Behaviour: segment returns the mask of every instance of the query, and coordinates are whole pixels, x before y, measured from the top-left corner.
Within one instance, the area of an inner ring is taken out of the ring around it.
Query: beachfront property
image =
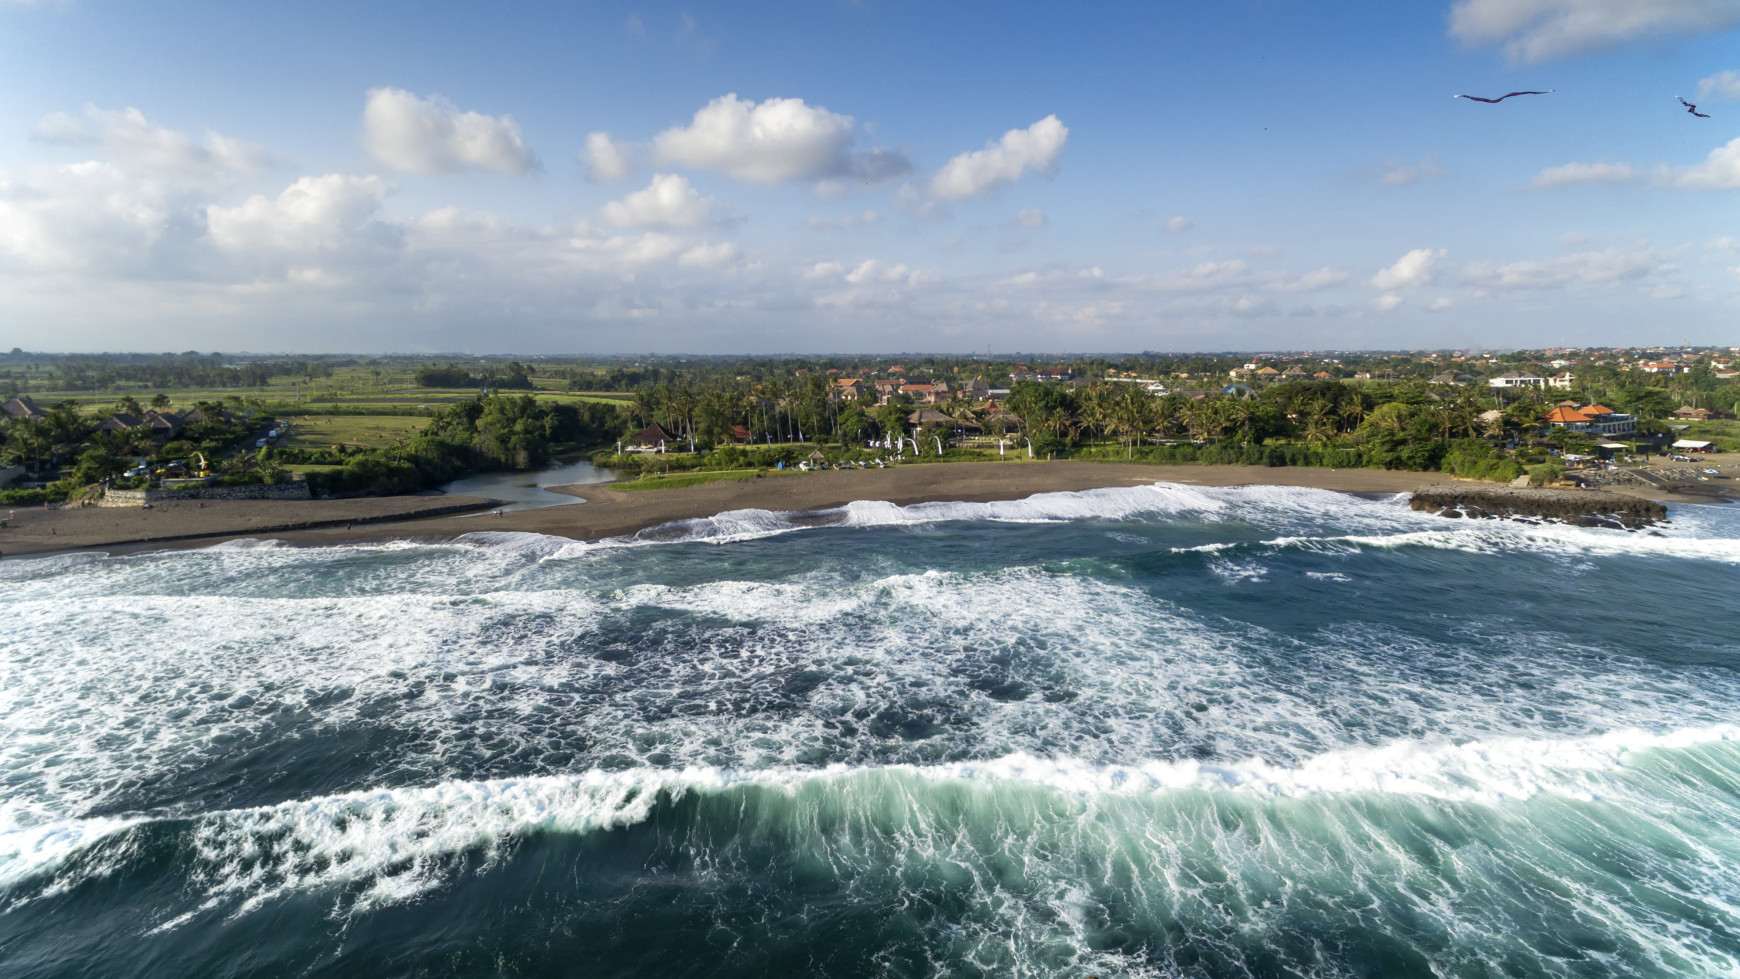
[[[1547,413],[1543,420],[1551,427],[1583,434],[1621,437],[1635,435],[1637,431],[1637,420],[1634,415],[1617,412],[1600,404],[1578,406],[1571,402],[1563,402]]]

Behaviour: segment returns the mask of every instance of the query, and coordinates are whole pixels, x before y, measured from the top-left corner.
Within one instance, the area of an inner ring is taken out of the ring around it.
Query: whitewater
[[[0,562],[0,968],[4,976],[763,976],[1667,976],[1740,974],[1740,683],[1733,597],[1740,594],[1740,510],[1678,505],[1656,533],[1443,518],[1409,511],[1404,500],[1282,487],[1205,488],[1159,484],[980,504],[863,502],[799,515],[745,510],[591,543],[516,533],[308,548],[264,540],[123,556],[76,554]]]

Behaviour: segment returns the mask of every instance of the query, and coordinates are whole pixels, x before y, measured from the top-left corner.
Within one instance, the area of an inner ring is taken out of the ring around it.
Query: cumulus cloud
[[[1406,186],[1411,185],[1426,177],[1440,175],[1444,172],[1439,166],[1435,157],[1428,155],[1416,164],[1407,164],[1399,160],[1389,160],[1384,171],[1378,178],[1380,183],[1389,186]]]
[[[1448,297],[1438,297],[1434,299],[1425,307],[1428,312],[1440,312],[1449,310],[1455,306],[1455,301]]]
[[[1047,217],[1042,210],[1035,208],[1024,208],[1017,213],[1014,222],[1018,227],[1027,228],[1039,228],[1047,225]]]
[[[1012,129],[983,149],[961,154],[948,161],[931,180],[929,187],[931,196],[946,200],[957,200],[987,195],[1002,185],[1019,179],[1028,173],[1050,174],[1054,172],[1068,137],[1068,129],[1052,114],[1024,129]]]
[[[0,176],[0,254],[31,270],[84,269],[95,272],[136,271],[152,249],[173,233],[179,212],[177,196],[163,181],[143,178],[113,164],[90,161],[42,170],[16,182]],[[186,214],[190,224],[197,224],[196,215]]]
[[[716,223],[725,209],[716,199],[701,194],[681,175],[655,174],[647,188],[629,194],[621,200],[608,203],[601,210],[606,220],[619,227],[630,227],[673,230],[700,228]]]
[[[1601,161],[1589,163],[1574,162],[1544,169],[1537,174],[1533,181],[1534,187],[1547,188],[1582,183],[1612,184],[1628,182],[1638,179],[1639,172],[1629,164]]]
[[[56,112],[41,119],[33,134],[40,141],[65,145],[100,146],[110,161],[137,168],[191,173],[220,172],[247,174],[263,169],[273,161],[263,148],[211,132],[198,144],[186,134],[151,124],[140,110],[131,107],[120,110],[105,110],[91,105],[78,117]]]
[[[1189,230],[1194,226],[1192,221],[1182,215],[1178,215],[1172,217],[1166,221],[1165,225],[1166,231],[1177,233]]]
[[[1740,100],[1740,71],[1726,70],[1700,80],[1698,90],[1700,99]]]
[[[759,103],[730,94],[715,99],[696,112],[689,125],[665,130],[654,137],[653,150],[656,160],[701,169],[719,170],[741,180],[764,183],[851,177],[875,184],[894,179],[911,169],[905,154],[888,148],[855,153],[854,119],[794,98],[772,98]]]
[[[1573,285],[1607,284],[1665,275],[1673,271],[1674,267],[1647,249],[1613,249],[1585,252],[1547,261],[1520,261],[1508,263],[1471,263],[1463,268],[1463,277],[1468,283],[1482,289],[1499,290],[1543,290],[1558,289]]]
[[[1730,0],[1456,0],[1449,14],[1449,33],[1463,42],[1478,45],[1502,45],[1513,62],[1535,62],[1580,52],[1664,36],[1720,32],[1740,24],[1740,5]]]
[[[1388,292],[1413,288],[1429,283],[1436,276],[1436,261],[1447,253],[1442,249],[1416,249],[1408,252],[1392,265],[1379,271],[1370,281],[1371,287]]]
[[[239,252],[256,251],[312,252],[341,250],[366,236],[380,240],[386,225],[369,226],[392,186],[378,177],[335,175],[302,177],[274,198],[256,195],[235,207],[208,206],[206,217],[211,240],[223,249]]]
[[[592,132],[587,135],[585,148],[577,157],[587,168],[588,179],[601,183],[609,183],[625,179],[633,173],[634,167],[625,146],[613,140],[607,132]]]
[[[1406,299],[1398,292],[1389,292],[1371,300],[1370,305],[1373,310],[1379,312],[1389,312],[1394,310],[1404,303]]]
[[[453,173],[476,168],[516,176],[538,168],[537,158],[523,142],[519,125],[509,116],[495,117],[458,109],[441,97],[422,98],[401,89],[379,88],[368,91],[363,118],[363,144],[380,163],[396,170],[413,173]]]
[[[1690,189],[1740,189],[1740,137],[1711,151],[1703,163],[1687,166],[1666,168],[1658,178],[1658,182],[1668,186]]]

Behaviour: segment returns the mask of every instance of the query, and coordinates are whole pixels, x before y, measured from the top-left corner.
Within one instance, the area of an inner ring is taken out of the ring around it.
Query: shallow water
[[[359,975],[1669,976],[1740,973],[1740,643],[1723,609],[1740,588],[1740,511],[1678,506],[1662,535],[1435,518],[1402,503],[1293,488],[1204,489],[1162,484],[984,504],[860,505],[798,516],[746,510],[601,543],[483,532],[446,545],[399,543],[300,548],[261,542],[120,557],[69,555],[0,565],[7,610],[0,661],[0,969],[8,976]]]
[[[584,503],[584,498],[549,491],[551,487],[608,482],[615,477],[612,471],[596,467],[586,460],[575,460],[532,472],[487,473],[456,480],[439,488],[446,495],[472,496],[503,501],[502,511],[521,510]]]

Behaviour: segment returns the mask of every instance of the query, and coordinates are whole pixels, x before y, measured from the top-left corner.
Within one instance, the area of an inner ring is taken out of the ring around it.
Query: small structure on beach
[[[676,437],[670,434],[657,423],[649,425],[629,440],[630,447],[644,451],[661,449],[668,443],[676,441]]]

